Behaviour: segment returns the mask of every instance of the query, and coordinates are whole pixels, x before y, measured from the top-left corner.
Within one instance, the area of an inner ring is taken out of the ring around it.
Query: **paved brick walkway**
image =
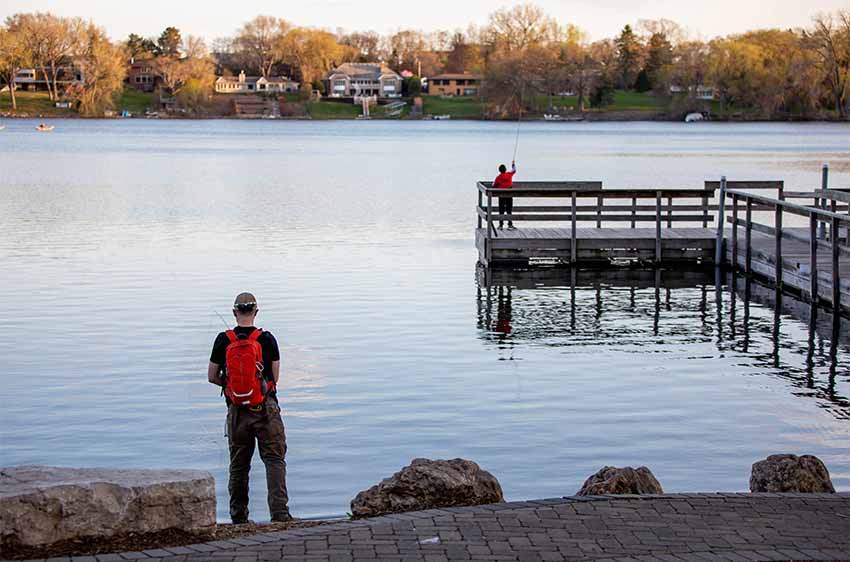
[[[359,560],[445,562],[449,560],[534,561],[577,561],[581,560],[664,561],[850,560],[850,494],[678,494],[661,496],[632,496],[569,498],[521,502],[476,507],[439,509],[297,530],[256,535],[249,538],[141,552],[72,559],[83,561],[111,562],[132,559],[166,562],[212,561],[217,562],[305,561],[354,562]]]

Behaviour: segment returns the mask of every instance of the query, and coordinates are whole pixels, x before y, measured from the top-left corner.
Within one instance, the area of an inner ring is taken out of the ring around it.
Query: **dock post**
[[[715,267],[721,267],[723,263],[724,220],[725,216],[726,177],[727,176],[721,176],[720,187],[717,229],[715,256]],[[704,218],[704,229],[707,225],[707,222]],[[707,213],[707,204],[703,210]],[[704,197],[702,201],[707,202],[707,198]]]
[[[486,214],[487,218],[487,239],[491,238],[491,233],[497,235],[493,226],[492,215],[492,195],[488,190],[487,195],[487,210]]]
[[[836,240],[831,241],[832,257],[832,292],[833,314],[836,319],[840,314],[840,282],[839,259],[839,247]],[[831,229],[833,233],[837,232],[839,225],[839,220],[834,216],[831,221]]]
[[[600,230],[602,223],[602,208],[604,204],[604,197],[600,194],[597,198],[597,211],[596,216],[597,214],[596,228]]]
[[[818,245],[818,240],[817,236],[818,224],[817,215],[813,213],[810,217],[810,290],[811,302],[816,306],[819,300],[818,285],[818,267],[817,263]]]
[[[782,286],[782,229],[783,209],[780,203],[775,203],[775,254],[776,262],[775,266],[776,288],[781,290]]]
[[[656,195],[656,217],[655,215],[656,223],[655,248],[655,260],[657,264],[662,261],[661,238],[661,210],[662,192],[657,190]]]
[[[574,190],[571,195],[571,245],[570,249],[571,253],[571,264],[574,265],[577,261],[577,234],[576,215],[577,211],[576,198],[576,193]]]
[[[746,197],[746,209],[745,244],[745,271],[748,276],[752,274],[752,200],[750,197]]]
[[[840,226],[833,221],[830,228],[830,243],[837,244],[840,237]],[[837,211],[837,202],[834,198],[830,200],[829,209],[834,215]]]
[[[733,272],[738,266],[738,198],[737,194],[733,194],[732,198],[733,206],[732,235],[731,247],[732,251],[732,266]]]
[[[824,163],[822,167],[822,176],[821,189],[824,191],[828,189],[829,167],[828,163]],[[820,239],[825,239],[826,233],[826,224],[823,222],[820,223],[818,235]],[[824,198],[816,202],[816,207],[825,208],[826,199]]]
[[[482,193],[479,188],[478,193],[478,209],[479,211],[482,207],[483,203],[483,197]],[[482,219],[481,215],[477,211],[477,228],[480,229],[482,228]]]
[[[631,223],[631,227],[633,230],[636,226],[636,214],[637,198],[633,197],[632,200],[632,204],[631,216],[632,218]]]

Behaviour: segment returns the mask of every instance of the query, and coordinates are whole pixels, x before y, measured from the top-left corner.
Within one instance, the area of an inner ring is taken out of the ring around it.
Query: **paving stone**
[[[613,496],[551,499],[464,508],[452,508],[339,523],[305,529],[267,533],[237,539],[163,549],[79,558],[82,562],[114,562],[139,559],[168,562],[267,562],[289,560],[324,562],[388,561],[405,562],[446,562],[452,560],[528,561],[591,560],[611,560],[637,562],[808,560],[840,560],[850,558],[850,538],[847,533],[850,510],[850,494],[819,495],[747,494],[675,494],[667,496]],[[437,544],[421,544],[420,541],[440,537]]]

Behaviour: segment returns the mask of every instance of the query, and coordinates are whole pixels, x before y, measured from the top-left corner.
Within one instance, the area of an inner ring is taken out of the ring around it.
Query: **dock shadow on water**
[[[507,353],[503,358],[516,359],[513,349],[527,347],[563,348],[566,353],[606,353],[612,350],[636,353],[636,363],[645,363],[647,353],[662,353],[674,347],[711,343],[719,355],[746,369],[745,376],[768,376],[784,380],[792,396],[815,401],[818,407],[827,410],[837,419],[850,419],[850,371],[847,360],[850,353],[850,320],[843,316],[834,316],[830,310],[818,309],[786,293],[781,293],[737,273],[719,272],[711,268],[673,269],[519,269],[489,268],[477,266],[477,302],[479,338]]]

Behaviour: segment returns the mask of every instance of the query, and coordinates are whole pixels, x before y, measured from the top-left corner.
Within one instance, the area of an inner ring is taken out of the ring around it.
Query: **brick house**
[[[481,75],[466,73],[447,73],[434,76],[428,79],[428,91],[430,95],[453,96],[475,96],[479,95],[482,79]]]
[[[141,92],[153,92],[161,84],[161,79],[156,72],[155,63],[153,59],[148,58],[136,60],[131,58],[128,68],[126,82],[127,86]]]

